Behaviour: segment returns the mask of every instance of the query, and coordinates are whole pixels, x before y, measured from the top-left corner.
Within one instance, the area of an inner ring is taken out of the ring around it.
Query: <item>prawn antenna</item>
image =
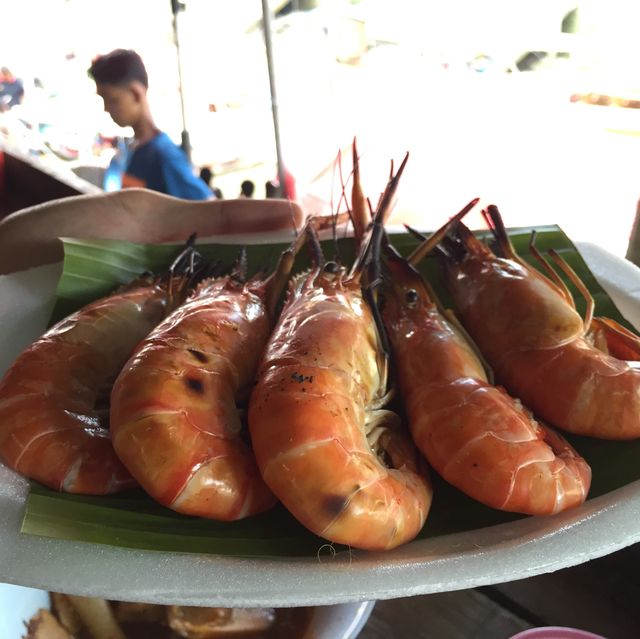
[[[382,282],[381,261],[380,255],[382,243],[386,236],[384,226],[385,221],[392,206],[399,181],[408,160],[409,154],[407,153],[398,170],[394,175],[392,162],[390,176],[385,190],[381,197],[377,210],[368,229],[368,235],[363,238],[359,254],[350,273],[349,277],[357,277],[366,271],[366,283],[362,288],[362,294],[370,309],[375,323],[381,347],[388,361],[391,357],[391,348],[377,301],[377,289]]]
[[[417,239],[421,241],[425,241],[428,237],[421,232],[416,229],[415,229],[408,224],[404,223],[403,225],[406,230]]]
[[[196,254],[201,257],[195,248],[195,243],[197,235],[196,233],[192,233],[186,241],[183,249],[179,252],[163,275],[163,277],[168,277],[179,273],[183,273],[193,269],[195,265]]]
[[[168,282],[167,296],[168,300],[167,310],[173,310],[181,303],[192,286],[205,276],[210,264],[195,247],[197,233],[193,233],[188,238],[184,247],[161,276],[160,279]]]
[[[451,243],[455,243],[454,239],[450,237],[444,237],[432,250],[446,257],[450,257],[452,253],[448,251],[445,245]],[[423,242],[427,240],[427,236],[420,232],[415,229],[407,224],[403,224],[406,230],[417,239]]]
[[[381,248],[383,243],[388,244],[383,222],[379,218],[380,211],[373,219],[370,240],[370,245],[367,249],[367,255],[366,268],[367,280],[362,289],[363,297],[370,309],[373,317],[382,350],[389,362],[392,357],[392,351],[378,303],[378,288],[383,282],[381,263]]]
[[[295,220],[295,216],[292,203],[290,199],[288,202],[289,206],[289,214],[292,230],[294,237],[297,235],[298,231]]]
[[[370,309],[376,326],[376,330],[379,337],[381,347],[387,359],[391,359],[391,349],[388,337],[384,325],[379,307],[377,303],[377,295],[373,285],[376,283],[372,283],[363,288],[363,296]]]
[[[341,204],[343,200],[347,203],[347,211],[350,218],[351,215],[345,195],[345,182],[342,173],[342,153],[340,149],[337,154],[332,175],[331,196],[331,220],[332,238],[334,246],[334,255],[336,260],[340,262],[340,254],[337,233],[339,210]],[[338,174],[340,182],[340,196],[336,205],[334,207],[334,198],[336,174]]]
[[[247,252],[246,248],[244,245],[238,253],[238,255],[231,268],[231,277],[239,283],[243,283],[246,279],[248,267]]]
[[[369,259],[371,245],[372,231],[377,225],[383,226],[393,206],[400,178],[403,173],[409,158],[409,153],[407,152],[398,170],[394,175],[392,174],[384,191],[380,198],[376,212],[373,217],[373,221],[368,230],[368,236],[365,236],[360,244],[360,250],[358,255],[349,274],[349,278],[355,277],[363,271]]]
[[[351,208],[348,209],[351,220],[356,238],[359,242],[364,235],[366,228],[373,217],[370,205],[364,195],[360,178],[359,156],[357,151],[356,138],[354,135],[352,147],[352,161],[353,169],[350,177],[352,177]]]
[[[507,232],[501,215],[496,205],[489,205],[487,209],[480,211],[496,241],[498,249],[502,257],[519,261],[519,258],[515,251]]]
[[[325,264],[325,259],[322,247],[316,230],[313,224],[308,224],[305,229],[309,246],[309,248],[313,265],[317,268],[321,268]]]
[[[282,252],[275,268],[271,275],[267,277],[264,283],[265,289],[265,304],[268,314],[272,321],[274,320],[279,300],[286,286],[293,268],[296,256],[308,239],[307,230],[313,223],[313,217],[307,219],[303,228],[300,233],[296,233],[295,237],[288,248]]]
[[[440,245],[441,241],[450,234],[451,230],[459,225],[460,221],[478,204],[480,198],[474,198],[456,214],[449,219],[449,221],[427,238],[407,225],[404,226],[414,235],[421,238],[422,242],[411,254],[407,260],[410,264],[414,266],[421,261],[424,256],[427,255]]]

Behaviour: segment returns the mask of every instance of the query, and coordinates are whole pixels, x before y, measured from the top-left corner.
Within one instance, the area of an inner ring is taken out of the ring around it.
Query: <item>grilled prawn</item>
[[[512,247],[497,208],[492,206],[484,213],[497,241],[497,256],[460,223],[455,232],[455,239],[447,239],[442,246],[445,251],[449,285],[463,323],[496,373],[497,379],[514,395],[518,397],[538,416],[559,428],[573,433],[606,439],[620,440],[640,437],[640,370],[630,366],[624,359],[640,359],[640,345],[637,337],[611,320],[598,319],[592,326],[593,302],[587,290],[558,255],[551,253],[559,267],[569,275],[587,298],[588,304],[585,321],[576,312],[572,296],[556,273],[532,244],[532,250],[544,266],[545,276],[519,258]]]
[[[24,351],[10,368],[0,383],[0,458],[13,469],[54,489],[72,493],[97,494],[113,493],[134,486],[135,482],[114,452],[108,426],[108,397],[113,381],[139,341],[146,336],[183,297],[188,277],[172,275],[162,279],[144,276],[115,293],[88,305],[56,324]]]
[[[276,303],[286,284],[295,255],[305,237],[302,233],[290,248],[283,253],[276,271],[265,280],[255,277],[245,282],[235,274],[203,281],[191,298],[164,321],[143,341],[115,381],[111,401],[111,429],[115,449],[120,459],[147,492],[160,503],[182,513],[221,520],[235,520],[267,510],[275,504],[275,499],[260,477],[250,446],[244,441],[242,423],[237,404],[246,398],[274,322]]]
[[[336,262],[323,263],[319,253],[311,270],[296,277],[291,284],[283,312],[267,348],[249,404],[249,427],[258,465],[265,481],[285,506],[308,529],[327,540],[365,549],[388,549],[413,539],[424,524],[432,498],[431,487],[412,442],[395,414],[383,409],[387,401],[387,358],[370,304],[366,302],[361,288],[369,243],[363,240],[359,256],[350,273]],[[381,217],[388,210],[402,167],[381,199],[379,213]]]
[[[425,241],[406,261],[387,244],[385,265],[383,318],[391,344],[400,393],[404,402],[413,439],[432,467],[447,481],[478,501],[497,509],[535,515],[551,514],[582,504],[590,487],[591,472],[589,466],[561,436],[533,418],[529,411],[502,389],[490,383],[477,350],[451,314],[446,312],[415,267],[452,225],[456,224],[478,201],[473,201],[438,232]]]

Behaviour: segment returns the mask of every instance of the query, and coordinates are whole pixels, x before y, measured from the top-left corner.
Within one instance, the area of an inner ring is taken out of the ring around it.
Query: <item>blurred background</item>
[[[375,201],[388,176],[390,159],[399,162],[407,151],[411,152],[392,223],[407,222],[425,229],[435,228],[475,196],[499,206],[509,226],[558,223],[572,239],[596,242],[614,253],[624,256],[640,191],[640,41],[635,33],[640,15],[640,5],[624,0],[445,0],[422,3],[399,0],[300,0],[296,1],[168,0],[0,0],[3,15],[0,60],[24,84],[23,102],[0,113],[0,143],[22,150],[58,168],[64,167],[100,187],[117,139],[133,135],[112,123],[86,71],[94,57],[119,47],[136,49],[145,61],[150,77],[150,100],[157,125],[179,143],[187,130],[194,168],[211,167],[214,184],[226,198],[238,197],[242,180],[249,179],[257,186],[253,197],[264,197],[265,182],[278,177],[277,151],[265,41],[264,7],[268,7],[281,162],[295,179],[296,197],[308,213],[329,212],[336,202],[335,158],[358,137],[366,193]]]

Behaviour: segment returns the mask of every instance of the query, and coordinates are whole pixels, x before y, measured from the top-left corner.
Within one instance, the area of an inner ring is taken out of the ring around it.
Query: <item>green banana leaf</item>
[[[141,549],[239,556],[313,557],[320,553],[340,551],[340,547],[329,548],[325,541],[308,532],[281,505],[265,514],[237,522],[218,522],[180,515],[159,505],[140,490],[114,496],[90,497],[59,493],[32,482],[22,527],[22,533]],[[64,242],[65,253],[64,270],[57,289],[57,301],[52,318],[54,322],[90,301],[104,295],[146,271],[162,272],[182,248],[177,245],[142,245],[119,241],[88,241],[69,239]],[[434,503],[428,519],[418,539],[475,529],[518,519],[522,516],[502,512],[483,506],[444,482],[434,474]],[[592,467],[593,477],[590,499],[640,479],[640,440],[629,442],[609,442],[570,435],[566,436]],[[584,282],[596,301],[596,313],[613,318],[629,326],[596,280],[568,237],[556,226],[536,227],[538,248],[544,252],[553,247],[568,261]],[[246,247],[250,271],[272,267],[286,244],[260,244]],[[419,265],[446,307],[451,301],[444,286],[438,258],[430,256]],[[352,242],[347,238],[322,242],[325,254],[349,264],[353,257]],[[210,244],[197,247],[203,255],[229,263],[236,259],[239,249],[237,245]],[[508,230],[517,252],[536,265],[529,255],[528,245],[532,227]],[[391,242],[405,256],[416,246],[417,240],[405,233],[391,236]],[[568,283],[575,296],[579,312],[584,312],[585,303],[573,285]],[[308,266],[308,256],[300,255],[295,270]]]

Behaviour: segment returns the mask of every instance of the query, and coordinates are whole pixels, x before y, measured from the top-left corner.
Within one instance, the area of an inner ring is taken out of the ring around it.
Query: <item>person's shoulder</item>
[[[176,144],[166,132],[161,131],[153,138],[152,142],[155,147],[159,149],[168,153],[176,153],[174,154],[184,155],[184,153],[180,146]]]
[[[154,154],[158,157],[163,159],[163,161],[182,166],[191,166],[189,159],[182,148],[173,141],[169,135],[161,131],[153,140],[153,144]]]
[[[164,131],[161,131],[143,145],[151,147],[157,151],[159,150],[164,151],[172,151],[178,148],[176,144],[173,141]]]
[[[166,133],[161,132],[153,139],[154,161],[163,180],[162,192],[178,197],[197,200],[208,199],[213,195],[211,190],[200,177],[195,175],[190,160],[181,147],[174,143]]]
[[[160,146],[170,146],[175,147],[177,146],[166,132],[160,130],[153,139],[153,143]]]

